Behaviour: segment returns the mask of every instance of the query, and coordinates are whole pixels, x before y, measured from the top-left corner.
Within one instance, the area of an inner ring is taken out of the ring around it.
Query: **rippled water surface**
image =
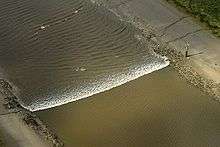
[[[151,48],[148,47],[135,37],[140,33],[127,23],[121,21],[114,15],[103,8],[96,5],[87,0],[0,0],[0,68],[5,78],[17,88],[17,94],[23,106],[31,110],[39,110],[59,105],[89,96],[114,87],[156,70],[160,69],[168,65],[168,62],[163,58],[152,53]]]

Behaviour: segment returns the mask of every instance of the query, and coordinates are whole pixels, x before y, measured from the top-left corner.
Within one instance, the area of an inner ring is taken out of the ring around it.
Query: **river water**
[[[184,79],[180,79],[176,72],[171,68],[167,68],[140,78],[108,91],[93,96],[88,99],[85,99],[50,109],[42,111],[36,113],[49,127],[53,129],[64,142],[66,147],[71,147],[75,146],[80,147],[155,147],[217,147],[220,143],[220,104],[201,92],[200,90],[188,84]]]
[[[1,78],[7,79],[14,88],[15,94],[19,99],[22,106],[32,111],[40,110],[57,106],[89,96],[110,89],[149,73],[167,66],[169,63],[166,59],[153,53],[149,42],[144,42],[141,38],[140,31],[136,29],[131,25],[118,19],[114,14],[100,6],[94,4],[88,0],[19,0],[0,0],[0,64]]]
[[[166,68],[169,64],[166,58],[154,54],[151,42],[141,39],[141,32],[128,23],[122,21],[116,16],[104,8],[86,0],[0,0],[0,78],[6,79],[12,86],[12,90],[25,108],[35,112],[41,119],[61,137],[67,147],[109,147],[121,146],[154,147],[217,147],[220,143],[220,109],[219,104],[196,88],[188,84],[184,80],[179,78],[176,72],[170,67]]]

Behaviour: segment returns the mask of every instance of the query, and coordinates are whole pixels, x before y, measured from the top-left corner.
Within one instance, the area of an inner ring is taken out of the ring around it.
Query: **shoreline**
[[[15,143],[20,146],[34,146],[38,147],[39,146],[46,147],[51,146],[56,147],[60,147],[64,146],[63,142],[59,139],[57,135],[50,130],[36,115],[29,111],[25,109],[18,103],[17,99],[12,93],[10,90],[10,86],[5,80],[1,79],[0,80],[0,93],[1,110],[0,119],[0,129],[3,130],[3,135],[6,135],[6,142],[3,138],[3,143],[7,145],[7,142],[11,144],[11,141],[7,141],[7,138],[13,138]],[[14,130],[18,130],[16,132],[12,131]],[[21,135],[19,134],[23,134],[23,136]],[[15,146],[17,145],[12,145]]]
[[[160,33],[158,29],[154,27],[143,19],[130,10],[131,7],[133,7],[131,3],[129,6],[129,1],[123,2],[125,3],[115,2],[105,2],[105,0],[96,0],[97,4],[105,7],[114,13],[121,18],[121,20],[132,24],[138,29],[142,32],[142,38],[147,39],[147,40],[152,42],[155,46],[153,47],[155,52],[160,55],[162,56],[166,56],[170,61],[170,66],[174,68],[179,74],[180,76],[185,78],[188,82],[188,83],[192,84],[200,89],[212,97],[217,101],[220,102],[220,83],[218,78],[216,77],[220,76],[218,70],[213,69],[213,71],[209,73],[205,73],[203,69],[199,69],[198,66],[202,66],[205,67],[203,63],[203,60],[202,62],[197,58],[185,57],[184,52],[179,50],[178,47],[183,47],[181,46],[176,46],[171,44],[164,39],[159,35],[158,34]],[[206,57],[212,57],[212,55],[208,54],[207,53]],[[174,10],[176,8],[172,6]],[[195,22],[193,23],[197,23],[199,22]],[[213,67],[209,67],[210,69]],[[217,79],[213,79],[213,77],[215,78]],[[217,76],[212,76],[215,75]]]
[[[156,53],[167,56],[168,58],[171,62],[170,66],[174,68],[179,74],[180,76],[185,78],[189,83],[197,87],[201,90],[209,95],[219,102],[220,102],[220,94],[219,96],[220,85],[215,82],[216,81],[210,80],[206,77],[198,73],[199,71],[195,69],[193,64],[195,64],[191,60],[186,58],[183,54],[179,53],[174,49],[171,48],[171,47],[164,45],[161,43],[162,45],[155,50]]]
[[[154,50],[157,54],[168,57],[170,61],[170,66],[178,72],[180,76],[185,78],[189,83],[194,85],[212,97],[217,101],[220,102],[220,83],[211,79],[210,80],[206,73],[205,75],[203,70],[197,68],[197,65],[203,65],[203,62],[201,62],[196,58],[186,58],[182,52],[176,49],[171,45],[158,36],[158,31],[149,24],[143,19],[131,14],[129,11],[123,11],[127,8],[123,8],[123,4],[121,8],[117,7],[113,12],[117,15],[122,18],[122,20],[135,26],[139,30],[141,31],[143,36],[138,36],[144,41],[146,40],[152,42]],[[35,134],[45,142],[52,146],[60,147],[64,145],[60,139],[35,115],[31,112],[21,107],[16,98],[10,91],[10,85],[5,81],[1,79],[0,91],[5,96],[0,96],[2,102],[6,108],[3,108],[5,116],[12,114],[17,118],[22,121],[16,123],[23,122],[22,126],[27,125],[31,132]],[[108,10],[113,10],[106,5]],[[199,61],[196,64],[195,61]],[[213,74],[212,72],[207,74]],[[218,75],[218,72],[215,73]]]

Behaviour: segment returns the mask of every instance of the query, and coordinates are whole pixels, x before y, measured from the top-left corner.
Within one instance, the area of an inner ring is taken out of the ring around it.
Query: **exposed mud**
[[[142,19],[137,16],[134,15],[132,11],[131,11],[125,6],[128,5],[130,1],[128,0],[122,1],[94,0],[98,5],[101,5],[105,7],[115,13],[119,17],[123,20],[129,22],[142,32],[142,36],[141,37],[151,42],[149,45],[154,45],[149,48],[153,48],[155,52],[161,55],[161,56],[165,56],[170,60],[170,64],[174,69],[178,71],[179,75],[187,79],[188,82],[194,85],[199,88],[206,93],[213,97],[215,100],[220,101],[220,84],[212,80],[210,80],[206,77],[199,73],[202,72],[197,70],[196,70],[193,65],[194,64],[190,59],[190,57],[186,57],[183,53],[177,51],[174,47],[170,45],[170,42],[177,41],[175,40],[181,39],[189,35],[189,34],[193,34],[203,30],[197,30],[193,32],[190,32],[178,38],[176,38],[168,42],[164,42],[161,38],[161,30],[158,30],[151,26],[146,22]],[[171,26],[188,17],[186,16],[172,23],[171,22]],[[162,30],[162,36],[165,35],[166,29],[170,27],[169,25]]]
[[[59,139],[59,137],[48,128],[36,115],[29,111],[25,109],[18,103],[18,99],[10,92],[11,88],[10,84],[6,81],[2,79],[0,79],[1,87],[0,86],[1,93],[2,93],[7,97],[4,99],[4,103],[3,105],[8,112],[9,113],[1,114],[2,115],[9,115],[12,113],[16,113],[21,120],[31,128],[35,131],[34,132],[40,136],[43,136],[44,139],[48,141],[50,145],[56,147],[60,147],[64,146],[63,142]]]

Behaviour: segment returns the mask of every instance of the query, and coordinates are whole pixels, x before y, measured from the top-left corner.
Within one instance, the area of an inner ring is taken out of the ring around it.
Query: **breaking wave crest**
[[[43,101],[36,101],[32,103],[28,106],[23,106],[32,111],[34,111],[41,110],[57,106],[71,102],[86,98],[95,94],[106,91],[138,78],[142,76],[163,68],[169,65],[169,61],[166,61],[162,63],[160,62],[154,62],[141,65],[137,65],[137,66],[130,69],[125,73],[120,73],[113,75],[108,75],[107,77],[100,79],[97,82],[89,83],[86,85],[80,86],[79,89],[74,89],[74,91],[70,91],[66,93],[63,95],[57,95],[51,96],[46,99]]]
[[[97,93],[105,91],[147,74],[165,67],[170,63],[164,58],[152,52],[150,42],[144,42],[134,36],[141,36],[140,32],[130,24],[128,24],[118,19],[116,15],[102,7],[98,6],[87,0],[73,0],[69,1],[65,0],[23,0],[19,1],[15,0],[0,1],[0,15],[1,19],[0,26],[0,67],[4,72],[5,76],[9,82],[13,84],[19,91],[15,93],[23,107],[33,111],[45,109],[60,105],[87,97]]]

